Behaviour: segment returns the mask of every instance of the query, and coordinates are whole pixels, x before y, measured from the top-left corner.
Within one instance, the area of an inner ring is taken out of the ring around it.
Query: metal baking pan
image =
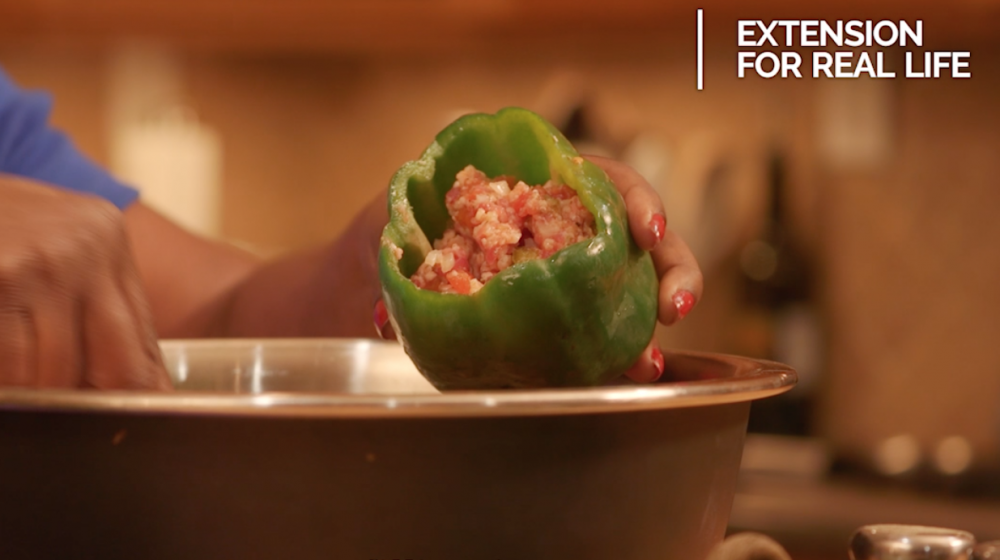
[[[491,559],[660,560],[666,558],[702,559],[724,536],[736,482],[751,401],[787,391],[795,382],[795,372],[783,365],[727,356],[679,352],[667,354],[665,378],[656,384],[579,389],[440,393],[422,378],[397,344],[362,340],[297,340],[165,341],[161,345],[176,391],[164,393],[0,389],[0,558],[102,558]]]

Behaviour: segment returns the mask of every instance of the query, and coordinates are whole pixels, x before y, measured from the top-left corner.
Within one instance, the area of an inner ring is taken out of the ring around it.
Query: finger
[[[154,364],[150,361],[144,341],[138,331],[131,310],[122,292],[112,278],[105,278],[93,287],[83,305],[84,360],[86,377],[83,385],[101,389],[159,389],[162,385]]]
[[[141,382],[159,390],[172,390],[173,386],[168,373],[164,365],[153,320],[153,314],[144,291],[140,277],[131,256],[130,251],[126,250],[123,254],[119,279],[119,285],[127,306],[131,313],[138,343],[146,359],[146,368],[137,374],[149,377]]]
[[[35,318],[37,349],[37,386],[42,387],[52,387],[71,388],[78,387],[82,379],[82,343],[79,307],[73,299],[64,293],[56,293],[39,302],[39,311]]]
[[[664,369],[664,358],[656,343],[654,338],[640,356],[636,363],[624,374],[630,379],[638,383],[651,383],[656,381],[662,376]]]
[[[378,299],[375,303],[373,317],[374,325],[379,337],[385,340],[396,340],[396,334],[392,326],[387,309],[382,299]]]
[[[611,159],[595,156],[587,156],[588,160],[602,168],[615,185],[625,201],[631,233],[638,246],[644,250],[651,250],[662,240],[666,230],[666,216],[661,199],[653,187],[638,173],[629,166]]]
[[[34,329],[26,310],[11,306],[6,306],[0,300],[0,386],[13,386],[25,387],[34,385],[33,378],[33,371],[35,367],[35,358]]]
[[[687,244],[674,232],[667,230],[663,240],[652,252],[652,257],[660,282],[658,298],[658,320],[665,325],[671,325],[685,317],[703,296],[703,276],[695,258]]]

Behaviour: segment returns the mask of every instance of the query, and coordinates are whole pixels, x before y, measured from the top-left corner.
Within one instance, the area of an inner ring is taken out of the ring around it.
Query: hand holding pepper
[[[630,289],[639,289],[631,294],[645,301],[639,305],[645,306],[647,301],[652,305],[656,305],[655,314],[646,315],[651,323],[658,317],[660,323],[668,325],[675,323],[688,313],[700,296],[702,289],[702,280],[699,268],[691,252],[682,240],[666,228],[666,220],[661,201],[652,187],[644,179],[628,166],[605,158],[592,157],[586,159],[602,169],[620,193],[624,204],[623,212],[617,216],[627,213],[630,232],[638,248],[651,254],[652,265],[649,272],[651,281],[654,267],[658,286],[653,286],[659,293],[646,295],[645,288],[639,288],[644,283],[637,278]],[[410,324],[411,334],[421,337],[421,359],[425,361],[424,368],[431,368],[424,373],[432,373],[436,376],[444,375],[438,380],[449,385],[456,381],[461,386],[474,386],[476,382],[469,385],[467,381],[461,381],[461,377],[471,374],[477,367],[466,357],[460,357],[455,354],[455,346],[443,347],[437,342],[435,332],[441,328],[449,329],[446,325],[459,325],[448,320],[441,322],[427,318],[427,313],[436,313],[445,309],[434,302],[423,311],[416,311],[422,308],[421,304],[417,304],[406,315],[409,320],[417,320],[421,326]],[[476,346],[480,352],[485,350],[493,354],[490,373],[485,374],[489,379],[487,386],[503,383],[505,376],[514,375],[520,379],[516,382],[510,377],[511,382],[523,383],[529,380],[519,373],[515,362],[504,365],[507,360],[504,350],[488,350],[488,346],[483,346],[479,343],[496,336],[495,344],[508,348],[518,335],[517,328],[512,329],[501,327],[495,328],[487,326],[481,334],[473,334],[463,327],[463,334],[457,336],[473,343],[472,347],[461,346],[464,352]],[[642,352],[638,353],[640,346],[635,348],[635,353],[628,351],[631,356],[638,355],[638,359],[624,374],[638,382],[649,382],[658,379],[663,371],[663,357],[654,341],[650,341]],[[495,319],[479,305],[473,304],[455,315],[456,318],[465,315],[465,321],[462,325],[474,328],[475,323],[467,322]],[[390,323],[390,317],[385,306],[380,302],[376,305],[375,318],[376,327],[384,338],[394,337]],[[497,116],[498,121],[509,118],[497,127],[501,130],[517,119],[522,118],[536,126],[530,115],[507,113],[506,117]],[[585,290],[570,299],[568,293],[565,302],[574,301],[586,307],[590,306],[591,297],[604,297],[595,295],[587,296],[582,294],[591,293]],[[464,127],[456,126],[439,136],[439,141],[450,146],[453,138],[450,134],[460,134]],[[406,288],[407,281],[401,284],[391,279],[397,289],[402,289],[414,294],[401,299],[397,299],[397,303],[408,302],[415,303],[416,294],[412,293],[412,288]],[[542,334],[542,340],[551,339],[553,343],[562,340],[561,351],[566,351],[565,343],[569,343],[569,351],[573,352],[574,343],[558,336],[554,338],[547,334]],[[532,359],[547,360],[545,350],[537,350],[534,358],[527,358],[525,354],[516,359],[522,360],[529,359],[523,364],[530,364]],[[600,372],[600,366],[594,369],[597,364],[587,366],[589,373],[583,374],[578,381],[583,381]],[[609,339],[604,341],[608,351],[617,354],[625,350],[617,348],[617,342]],[[412,218],[397,217],[399,227],[405,228],[412,227]],[[595,336],[599,339],[605,336],[598,331],[591,331],[582,337],[578,342],[582,344],[594,344],[583,341],[589,336]],[[575,290],[590,281],[604,281],[592,276],[588,280],[580,277],[578,282],[573,283]],[[431,358],[422,351],[430,348],[427,343],[438,346],[434,351],[439,355],[435,358]],[[550,371],[540,362],[528,368],[538,371]],[[529,329],[537,330],[529,318],[528,323],[520,322],[522,328],[530,326]],[[557,319],[550,325],[554,328],[561,329],[565,326]],[[598,348],[595,354],[593,349],[587,351],[595,358],[602,355],[603,351]],[[567,312],[571,316],[573,312],[562,307],[563,311],[556,311],[557,317]],[[494,305],[502,302],[495,301],[500,295],[492,293],[490,297]],[[549,155],[564,153],[556,150],[570,149],[565,146],[556,149]],[[584,320],[588,313],[593,313],[595,309],[589,309],[579,318]],[[422,169],[428,160],[422,160],[421,165],[412,169]],[[531,311],[533,317],[541,310],[536,308]],[[643,274],[637,269],[627,274]],[[550,332],[543,327],[538,334]],[[539,343],[539,339],[532,339],[535,347]],[[611,217],[614,213],[607,215],[602,215],[602,219]],[[396,277],[399,273],[389,273],[389,277]],[[446,374],[436,368],[442,368],[450,372]],[[508,325],[502,319],[497,325]],[[397,191],[397,196],[404,196],[403,191]],[[395,239],[403,240],[397,232]],[[525,304],[522,302],[514,307],[519,308]],[[602,243],[593,247],[605,247]],[[451,305],[457,305],[458,301],[452,301]],[[448,352],[455,358],[447,358]],[[551,313],[546,319],[552,321]],[[454,375],[459,375],[453,380],[449,379]],[[533,283],[539,280],[524,280]],[[558,144],[560,139],[552,137]],[[563,379],[559,384],[564,384],[567,380]],[[611,241],[621,247],[618,241]],[[625,294],[618,292],[618,298]],[[404,180],[409,176],[404,172]],[[634,320],[642,320],[637,315]],[[467,365],[457,365],[464,361]],[[446,355],[440,355],[443,349]],[[604,249],[598,249],[602,254]],[[606,281],[612,277],[605,277]],[[470,127],[477,126],[471,123]],[[435,363],[439,365],[429,365]]]
[[[631,233],[637,244],[643,249],[651,252],[659,281],[658,314],[659,322],[665,325],[675,324],[686,316],[701,297],[703,288],[703,278],[696,259],[683,239],[667,228],[665,213],[661,200],[651,185],[632,168],[622,163],[602,157],[589,156],[585,158],[599,166],[607,173],[624,198],[627,208]],[[664,363],[662,354],[654,339],[637,362],[625,375],[637,382],[649,382],[657,380],[663,372]]]

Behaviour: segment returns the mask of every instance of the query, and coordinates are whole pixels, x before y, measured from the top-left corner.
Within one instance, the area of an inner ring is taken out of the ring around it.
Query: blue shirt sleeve
[[[0,68],[0,172],[20,176],[78,192],[93,194],[108,200],[120,209],[124,209],[138,198],[137,190],[118,181],[109,173],[84,156],[63,133],[51,127],[48,122],[52,104],[51,96],[41,92],[31,92],[19,89]]]

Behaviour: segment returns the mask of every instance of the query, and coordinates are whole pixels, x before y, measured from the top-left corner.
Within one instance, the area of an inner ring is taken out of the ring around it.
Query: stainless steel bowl
[[[0,390],[0,558],[127,558],[518,559],[701,559],[723,537],[734,492],[751,401],[787,391],[795,382],[795,372],[780,364],[716,355],[677,353],[666,356],[667,372],[660,384],[586,389],[439,393],[421,377],[397,344],[358,340],[164,341],[162,347],[177,390],[171,393]]]

